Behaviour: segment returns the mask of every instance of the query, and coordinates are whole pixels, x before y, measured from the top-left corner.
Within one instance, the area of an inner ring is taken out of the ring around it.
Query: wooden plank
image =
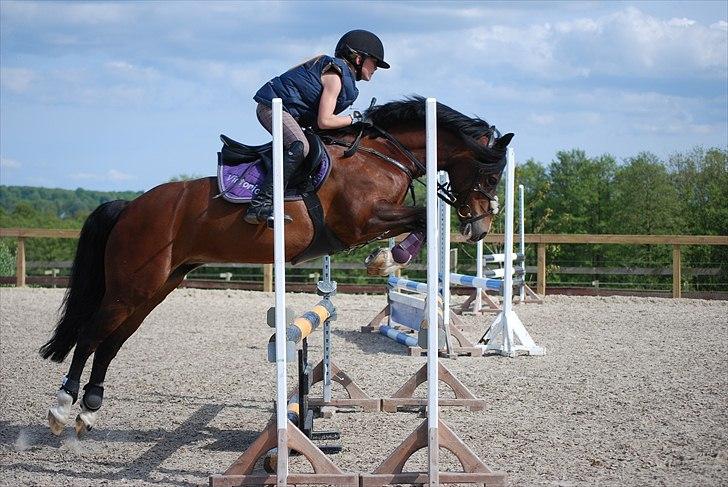
[[[588,234],[525,234],[525,243],[568,244],[620,244],[629,245],[656,244],[671,245],[675,244],[688,245],[728,245],[728,236],[702,235],[629,235],[607,234],[598,235]],[[484,239],[484,243],[503,243],[503,234],[488,234]],[[451,237],[451,243],[465,243],[466,239],[461,235],[455,235]]]
[[[674,245],[673,248],[673,298],[681,298],[681,250],[680,245]]]
[[[263,292],[273,292],[273,268],[272,264],[263,264]]]
[[[19,237],[42,238],[78,238],[80,234],[80,230],[64,229],[51,229],[29,228],[0,228],[0,237]]]
[[[539,243],[537,247],[537,292],[540,296],[545,296],[546,292],[546,245],[543,243]]]
[[[25,287],[26,283],[26,270],[25,247],[25,238],[17,238],[16,263],[16,287]]]
[[[598,235],[588,234],[525,234],[525,243],[568,244],[617,244],[630,245],[639,244],[688,245],[728,245],[728,236],[722,235],[629,235],[607,234]],[[81,230],[63,229],[19,228],[0,228],[0,237],[64,238],[78,238]],[[484,242],[489,243],[502,243],[504,239],[503,234],[490,233],[485,237]],[[461,235],[453,235],[450,243],[465,243],[466,239]]]

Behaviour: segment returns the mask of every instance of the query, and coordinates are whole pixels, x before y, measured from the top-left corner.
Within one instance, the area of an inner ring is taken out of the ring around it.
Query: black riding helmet
[[[357,64],[355,60],[357,55],[364,57],[371,57],[375,59],[379,68],[387,69],[391,66],[384,60],[384,48],[380,39],[374,34],[365,30],[352,30],[343,35],[337,44],[335,51],[335,56],[346,60],[356,67],[358,80],[361,76],[361,66],[363,61]]]

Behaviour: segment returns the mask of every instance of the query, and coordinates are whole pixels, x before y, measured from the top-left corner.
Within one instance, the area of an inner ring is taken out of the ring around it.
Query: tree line
[[[545,163],[531,159],[516,167],[516,185],[523,184],[525,188],[525,233],[691,235],[728,235],[728,149],[696,147],[689,151],[672,154],[664,160],[647,151],[620,161],[607,154],[591,157],[582,150],[559,151],[551,162]],[[102,202],[117,199],[134,199],[140,192],[103,192],[78,189],[74,191],[31,187],[0,186],[0,227],[70,228],[80,229],[86,216]],[[670,246],[570,245],[553,245],[548,250],[551,274],[557,280],[575,280],[574,276],[559,276],[558,269],[565,266],[612,267],[658,267],[671,265],[671,250]],[[683,266],[688,267],[711,267],[720,269],[720,275],[698,279],[705,285],[717,286],[728,281],[728,249],[720,246],[690,246],[683,249]],[[71,260],[75,247],[75,240],[31,239],[26,244],[27,260]],[[10,238],[0,244],[0,271],[4,262],[13,259],[14,243]],[[601,276],[603,282],[632,279],[645,284],[660,284],[660,278]],[[360,261],[372,246],[336,258],[345,261]],[[474,249],[460,245],[463,262],[474,253]],[[535,262],[534,250],[530,248],[528,260],[532,266]],[[418,188],[418,203],[424,202],[423,188]],[[685,286],[690,287],[692,277],[687,273]],[[582,281],[594,280],[592,276],[581,276]],[[503,229],[497,222],[493,231],[499,232]],[[458,227],[453,215],[453,232]],[[504,201],[502,184],[499,197]]]

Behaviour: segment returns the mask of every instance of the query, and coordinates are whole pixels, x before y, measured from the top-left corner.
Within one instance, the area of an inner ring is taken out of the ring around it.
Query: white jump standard
[[[505,223],[503,297],[502,310],[481,339],[482,347],[485,353],[491,351],[504,355],[513,357],[520,352],[524,352],[530,355],[544,355],[544,350],[536,345],[520,319],[512,308],[513,304],[513,212],[509,211],[506,217]],[[507,148],[507,155],[506,176],[508,183],[506,187],[506,208],[513,208],[514,198],[515,157],[513,149]]]
[[[428,485],[432,487],[450,483],[486,483],[493,486],[505,484],[505,475],[494,472],[475,455],[439,417],[439,381],[438,333],[428,333],[427,340],[428,349],[427,358],[427,419],[398,446],[379,466],[373,474],[361,474],[361,487],[369,487],[402,484]],[[438,259],[432,257],[438,254],[437,195],[436,101],[428,97],[426,117],[427,135],[426,161],[427,165],[427,243],[428,255],[427,278],[427,303],[437,303],[439,293],[438,270]],[[446,448],[456,456],[463,467],[464,472],[440,472],[439,451],[441,447]],[[411,456],[421,449],[426,447],[428,452],[428,465],[427,472],[403,472],[404,467]],[[427,311],[428,329],[438,328],[438,306],[429,305]]]
[[[298,484],[318,484],[356,486],[359,480],[358,474],[344,473],[295,425],[288,419],[287,364],[287,325],[285,299],[285,253],[283,179],[282,101],[277,98],[272,101],[274,209],[273,215],[274,231],[275,311],[276,413],[264,430],[242,455],[223,474],[210,476],[210,486],[257,485],[276,485],[280,487]],[[302,474],[288,474],[288,455],[289,449],[297,451],[307,458],[313,467],[314,473]],[[273,449],[277,449],[276,468],[276,475],[252,474],[255,463]]]

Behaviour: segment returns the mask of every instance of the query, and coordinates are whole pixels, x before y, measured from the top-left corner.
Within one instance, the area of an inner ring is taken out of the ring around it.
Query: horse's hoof
[[[80,414],[76,417],[75,428],[76,434],[79,439],[86,435],[93,427],[85,421]]]
[[[391,249],[385,248],[381,248],[374,251],[366,258],[364,263],[367,270],[367,275],[385,277],[402,269],[405,265],[395,262],[392,256]]]
[[[57,418],[54,412],[52,407],[48,413],[48,420],[50,429],[52,433],[56,436],[60,436],[64,430],[67,423],[61,419],[63,418]]]
[[[267,452],[264,458],[263,463],[264,470],[268,473],[275,474],[277,470],[278,457],[277,448],[273,448]]]

